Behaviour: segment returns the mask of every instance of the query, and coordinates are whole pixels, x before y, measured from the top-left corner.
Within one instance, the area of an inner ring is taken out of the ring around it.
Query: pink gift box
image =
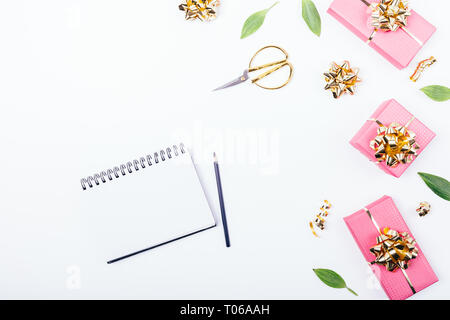
[[[365,259],[380,282],[380,283],[390,300],[403,300],[413,295],[413,292],[401,270],[398,269],[392,272],[388,271],[385,266],[376,264],[371,265],[370,262],[374,261],[375,257],[369,250],[372,246],[376,245],[376,237],[380,234],[365,209],[368,209],[377,225],[382,229],[386,227],[401,232],[406,232],[414,238],[412,234],[390,196],[383,196],[383,197],[351,215],[344,218],[344,220]],[[416,243],[419,252],[417,257],[409,262],[408,267],[405,271],[413,286],[416,292],[418,292],[438,281],[438,279],[427,260],[423,252]]]
[[[376,162],[381,169],[387,173],[396,177],[400,177],[403,173],[414,161],[404,164],[400,164],[396,167],[390,167],[384,162],[377,162],[374,150],[370,148],[370,141],[376,137],[379,126],[376,122],[368,120],[371,119],[377,119],[386,126],[388,126],[394,122],[404,125],[408,123],[414,116],[394,99],[391,99],[381,104],[375,112],[367,120],[363,126],[351,140],[350,144],[356,148],[370,160]],[[421,153],[436,135],[436,134],[427,127],[420,121],[415,118],[408,127],[408,130],[416,134],[416,141],[420,148],[417,152],[418,157]]]
[[[417,38],[416,40],[404,30],[400,29],[394,32],[388,32],[378,31],[368,45],[373,48],[399,69],[407,67],[411,61],[436,30],[436,28],[417,13],[411,10],[411,16],[409,16],[406,28],[413,35]],[[334,0],[329,8],[327,12],[334,17],[366,43],[372,33],[373,29],[369,22],[370,15],[368,6],[364,4],[361,0]],[[380,1],[372,0],[366,0],[370,3]],[[422,44],[417,41],[419,40]]]

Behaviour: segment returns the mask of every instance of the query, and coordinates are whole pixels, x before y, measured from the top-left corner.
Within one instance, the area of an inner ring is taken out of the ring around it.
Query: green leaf
[[[426,173],[420,172],[418,172],[419,175],[430,189],[437,195],[442,198],[448,201],[450,201],[450,182],[443,178],[438,176]]]
[[[314,3],[310,0],[302,0],[302,16],[304,20],[308,26],[311,31],[318,36],[320,36],[321,32],[321,19],[316,7]]]
[[[446,101],[450,99],[450,88],[444,86],[436,85],[429,85],[431,86],[424,87],[420,89],[422,91],[429,97],[434,100],[440,102]]]
[[[257,12],[249,16],[245,22],[242,29],[241,34],[241,39],[245,38],[257,31],[261,26],[264,22],[266,15],[269,11],[271,9],[280,2],[276,2],[270,7],[266,9]]]
[[[328,286],[334,288],[340,289],[345,288],[353,294],[357,296],[358,294],[354,291],[352,289],[348,288],[344,280],[340,275],[333,271],[328,269],[313,269],[313,270],[320,280]]]
[[[329,286],[333,288],[346,288],[346,284],[344,280],[340,275],[333,271],[328,269],[313,269],[313,270],[322,282],[323,282],[328,286]]]
[[[355,295],[355,296],[359,296],[358,295],[356,292],[351,289],[347,287],[346,287],[348,291]]]

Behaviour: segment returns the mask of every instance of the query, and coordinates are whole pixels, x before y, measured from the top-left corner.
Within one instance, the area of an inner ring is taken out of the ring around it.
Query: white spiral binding
[[[141,157],[137,160],[130,161],[125,164],[121,164],[105,171],[99,172],[87,177],[80,180],[83,191],[87,189],[87,187],[91,188],[95,185],[99,185],[108,181],[112,181],[114,178],[118,179],[121,175],[124,176],[128,173],[133,173],[152,165],[160,163],[160,161],[165,161],[172,158],[180,155],[179,150],[183,155],[186,151],[183,143],[180,143],[179,146],[175,145],[159,151],[152,154],[149,154],[144,157]]]

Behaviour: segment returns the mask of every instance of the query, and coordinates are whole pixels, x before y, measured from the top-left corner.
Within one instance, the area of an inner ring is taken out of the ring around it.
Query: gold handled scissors
[[[288,56],[287,52],[283,49],[277,46],[273,45],[269,45],[260,49],[255,53],[250,61],[248,69],[245,69],[242,75],[236,79],[228,83],[213,90],[214,91],[223,89],[227,88],[243,83],[249,79],[249,73],[271,67],[274,67],[264,72],[253,79],[251,79],[251,82],[262,88],[271,90],[278,89],[283,87],[289,83],[292,77],[293,72],[293,68],[292,64],[288,60]],[[283,53],[285,57],[283,60],[281,60],[254,67],[252,65],[255,57],[263,51],[270,48],[273,48],[277,49]],[[286,81],[280,85],[272,87],[261,85],[263,84],[258,83],[260,80],[266,77],[276,71],[287,66],[288,66],[290,70],[289,75]]]

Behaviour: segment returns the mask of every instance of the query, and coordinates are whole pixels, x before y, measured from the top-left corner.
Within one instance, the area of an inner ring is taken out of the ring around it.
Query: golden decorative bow
[[[384,265],[388,271],[395,271],[398,267],[404,270],[408,268],[409,261],[418,257],[418,250],[415,245],[416,241],[406,232],[400,233],[394,230],[387,228],[376,238],[377,244],[370,248],[370,252],[375,255],[376,259],[372,264],[376,263],[377,264]]]
[[[408,16],[410,16],[411,12],[408,5],[408,1],[404,0],[380,0],[380,3],[372,3],[370,6],[371,12],[371,24],[376,30],[389,31],[397,31],[399,28],[406,27],[407,23]]]
[[[186,0],[181,4],[179,5],[179,9],[186,12],[185,17],[186,20],[193,20],[197,19],[202,20],[208,20],[206,21],[213,20],[216,16],[216,11],[213,9],[219,6],[220,2],[219,0]]]
[[[343,94],[347,92],[353,95],[355,91],[355,87],[358,82],[362,82],[360,78],[358,78],[359,69],[357,68],[351,69],[349,61],[344,61],[344,63],[340,66],[334,62],[333,62],[329,71],[324,74],[326,82],[325,90],[331,90],[334,98],[337,99]]]
[[[420,148],[415,139],[416,135],[407,129],[407,127],[411,121],[407,125],[403,126],[393,122],[389,127],[384,126],[381,122],[375,120],[380,126],[377,131],[377,136],[370,142],[370,146],[375,152],[375,157],[380,162],[385,162],[387,166],[395,168],[401,163],[405,164],[410,162],[417,156],[417,152]]]

